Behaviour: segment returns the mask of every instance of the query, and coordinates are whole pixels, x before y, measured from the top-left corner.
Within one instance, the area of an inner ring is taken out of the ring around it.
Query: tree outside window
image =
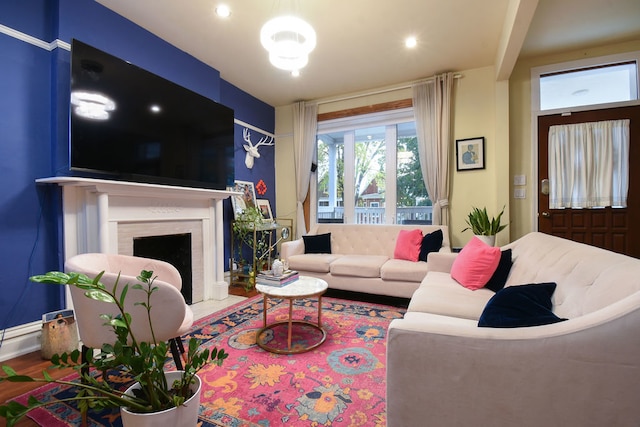
[[[318,222],[381,223],[389,222],[406,223],[429,223],[431,216],[431,203],[426,192],[418,159],[417,140],[415,132],[415,124],[411,121],[404,121],[400,123],[372,126],[319,134],[317,146],[317,218]],[[354,197],[345,201],[345,194],[350,194]],[[354,159],[348,162],[344,159]]]

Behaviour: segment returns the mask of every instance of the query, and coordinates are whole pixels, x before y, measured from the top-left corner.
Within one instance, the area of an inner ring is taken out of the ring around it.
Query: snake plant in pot
[[[506,224],[501,224],[501,218],[504,213],[505,207],[502,210],[496,217],[489,217],[486,208],[480,209],[476,207],[473,207],[466,220],[465,220],[468,226],[461,231],[471,230],[474,234],[491,246],[495,245],[495,236],[507,226]]]
[[[152,332],[150,296],[155,292],[153,272],[143,270],[137,278],[139,283],[119,285],[120,275],[110,290],[100,282],[103,272],[93,278],[77,273],[50,272],[46,274],[31,277],[32,281],[43,283],[74,286],[84,291],[86,297],[96,300],[117,305],[119,315],[102,315],[106,325],[115,332],[116,340],[114,344],[105,344],[96,356],[92,350],[87,351],[84,362],[79,350],[52,356],[53,367],[72,368],[79,373],[81,382],[73,382],[54,379],[44,370],[41,379],[19,374],[9,366],[2,366],[1,382],[32,382],[55,383],[76,387],[76,394],[64,400],[75,403],[83,413],[89,409],[121,408],[124,422],[127,426],[124,412],[143,415],[178,411],[187,406],[195,409],[195,418],[191,417],[185,425],[196,426],[199,401],[189,403],[200,383],[197,372],[210,362],[220,367],[228,355],[223,349],[200,349],[198,340],[190,338],[185,355],[184,371],[165,372],[168,346],[164,341],[138,341],[131,328],[131,315],[125,311],[124,302],[134,293],[143,296],[135,304],[145,307]],[[0,416],[7,418],[7,426],[12,426],[30,410],[57,402],[42,402],[31,396],[26,406],[13,401],[0,406]],[[125,393],[116,386],[105,380],[107,371],[136,382],[136,386]],[[90,375],[91,368],[103,375]],[[170,425],[179,425],[170,421]]]

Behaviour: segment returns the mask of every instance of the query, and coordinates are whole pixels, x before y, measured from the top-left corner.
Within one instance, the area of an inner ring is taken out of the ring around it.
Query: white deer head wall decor
[[[248,169],[252,169],[254,162],[254,158],[260,158],[260,155],[258,151],[258,147],[263,145],[266,146],[274,146],[274,138],[266,136],[260,139],[258,143],[254,145],[250,139],[250,133],[248,128],[243,129],[243,138],[248,143],[243,145],[246,152],[245,161],[245,165]]]

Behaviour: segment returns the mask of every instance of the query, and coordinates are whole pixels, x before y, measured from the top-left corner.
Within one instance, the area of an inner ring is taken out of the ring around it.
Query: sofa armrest
[[[544,425],[589,426],[608,425],[613,418],[620,425],[633,425],[640,417],[640,406],[633,401],[640,391],[640,371],[637,356],[640,349],[637,327],[640,317],[636,299],[636,310],[624,313],[614,308],[551,325],[526,328],[478,328],[476,321],[409,311],[404,318],[391,321],[387,337],[387,427],[398,427],[441,424],[444,419],[449,426],[484,425],[500,425],[537,426]]]
[[[283,242],[281,246],[280,253],[280,259],[287,260],[290,256],[295,255],[304,254],[304,250],[305,248],[303,239],[299,239],[291,241]]]
[[[432,252],[428,254],[427,263],[429,271],[445,272],[446,273],[450,272],[453,263],[458,253],[446,252]]]

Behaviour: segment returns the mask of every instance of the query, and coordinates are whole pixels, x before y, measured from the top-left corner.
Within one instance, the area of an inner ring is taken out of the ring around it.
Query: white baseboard
[[[41,349],[42,321],[34,322],[6,329],[3,342],[0,348],[0,361],[3,361],[24,355]]]

